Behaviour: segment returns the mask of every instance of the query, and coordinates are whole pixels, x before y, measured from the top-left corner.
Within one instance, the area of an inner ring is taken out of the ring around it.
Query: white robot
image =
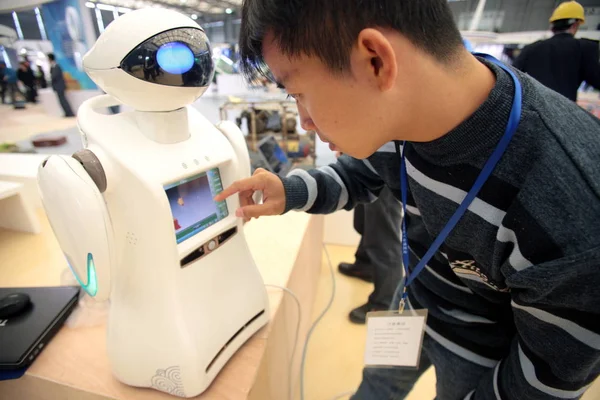
[[[243,135],[233,123],[224,122],[215,127],[189,105],[202,95],[213,78],[213,64],[209,42],[203,30],[192,20],[178,13],[162,9],[146,9],[126,14],[111,24],[83,60],[87,73],[108,94],[88,100],[79,108],[78,121],[85,149],[71,156],[50,156],[39,168],[38,181],[44,205],[55,234],[78,281],[88,294],[100,300],[110,299],[107,343],[109,359],[115,376],[128,385],[149,387],[181,397],[193,397],[204,391],[238,348],[268,321],[269,314],[267,294],[244,237],[242,222],[233,215],[240,202],[235,196],[221,203],[212,201],[214,196],[235,180],[250,176],[250,160]],[[111,116],[104,114],[105,107],[118,104],[128,105],[136,110]]]

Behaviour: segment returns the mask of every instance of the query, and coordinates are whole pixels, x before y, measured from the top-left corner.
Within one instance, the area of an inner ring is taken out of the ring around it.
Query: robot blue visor
[[[121,63],[120,68],[136,78],[152,83],[169,86],[186,87],[205,87],[209,85],[213,77],[214,67],[209,41],[204,31],[194,28],[179,28],[163,32],[143,42],[128,54]]]

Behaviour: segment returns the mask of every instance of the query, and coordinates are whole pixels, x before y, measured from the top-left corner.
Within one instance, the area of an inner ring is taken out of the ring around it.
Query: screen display
[[[223,188],[218,168],[206,172],[166,186],[165,189],[169,202],[173,218],[173,222],[176,234],[177,243],[180,243],[229,216],[226,202],[216,202],[212,199],[223,190]]]
[[[271,137],[260,145],[259,149],[273,170],[274,173],[279,174],[282,169],[286,167],[288,163],[288,159],[285,153],[278,143],[275,137]]]

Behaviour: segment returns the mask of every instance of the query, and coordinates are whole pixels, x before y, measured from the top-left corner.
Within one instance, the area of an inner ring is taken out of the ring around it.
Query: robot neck
[[[185,107],[174,111],[166,112],[152,112],[136,111],[133,113],[137,126],[144,135],[151,140],[163,144],[172,144],[182,142],[186,140],[190,137],[190,132],[188,118],[188,109]]]

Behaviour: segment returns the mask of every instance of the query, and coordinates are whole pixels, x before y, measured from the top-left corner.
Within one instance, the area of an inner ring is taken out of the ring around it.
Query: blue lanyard
[[[467,210],[493,172],[499,161],[506,151],[518,127],[521,116],[522,106],[522,86],[516,74],[508,67],[489,55],[476,54],[496,64],[508,73],[512,77],[515,87],[515,93],[509,120],[504,134],[493,153],[486,163],[471,189],[459,207],[417,265],[413,272],[409,274],[409,252],[405,217],[402,222],[402,248],[405,277],[404,291],[400,304],[400,312],[403,311],[407,295],[407,288],[422,271],[443,243]],[[401,177],[402,203],[404,215],[406,214],[408,183],[405,158],[406,142],[404,142],[401,157]]]

